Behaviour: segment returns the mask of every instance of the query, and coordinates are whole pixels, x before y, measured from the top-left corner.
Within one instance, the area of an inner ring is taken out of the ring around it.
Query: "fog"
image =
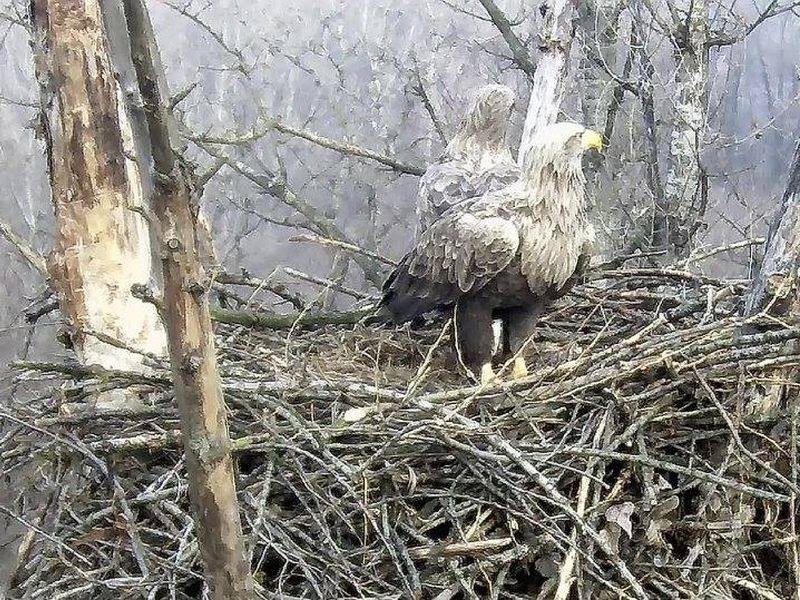
[[[265,115],[335,140],[345,141],[421,167],[435,159],[458,124],[472,89],[487,82],[505,83],[519,94],[508,140],[516,148],[529,95],[529,79],[511,60],[508,46],[477,0],[373,0],[352,3],[341,0],[182,2],[178,4],[156,1],[150,3],[170,87],[173,94],[197,84],[178,106],[178,116],[195,135],[228,136],[247,132]],[[788,10],[766,20],[740,41],[709,49],[709,111],[701,160],[709,181],[708,207],[693,245],[699,248],[760,236],[785,182],[785,172],[800,126],[799,94],[800,16]],[[396,259],[412,242],[417,178],[370,161],[348,156],[273,130],[254,142],[228,147],[228,152],[259,173],[283,175],[296,196],[336,223],[349,240]],[[0,218],[44,256],[48,252],[53,218],[41,141],[35,135],[38,96],[22,3],[4,3],[0,23]],[[293,209],[225,166],[207,183],[202,203],[212,222],[219,258],[225,268],[295,282],[277,269],[285,265],[320,276],[345,277],[349,285],[370,290],[358,268],[327,248],[289,241],[307,222]],[[644,182],[645,153],[641,103],[633,94],[625,93],[617,114],[614,133],[592,190],[602,252],[611,255],[621,248],[654,203]],[[28,328],[21,313],[46,284],[6,240],[0,237],[0,315],[3,364],[24,352]],[[675,53],[662,25],[671,7],[656,3],[644,17],[648,26],[644,45],[654,65],[653,85],[660,171],[664,176],[675,118]],[[580,121],[605,119],[584,102],[587,72],[585,52],[593,43],[580,29],[572,49],[570,78],[562,118]],[[710,30],[739,34],[760,12],[751,2],[710,5]],[[608,71],[600,73],[606,102],[618,79],[635,81],[636,75],[622,76],[629,47],[630,16],[623,9]],[[499,2],[535,60],[534,10],[525,1]],[[746,250],[726,255],[707,268],[746,276],[752,257]],[[56,312],[37,323],[34,349],[58,351],[51,342],[59,325]],[[191,142],[185,148],[202,173],[214,160]]]

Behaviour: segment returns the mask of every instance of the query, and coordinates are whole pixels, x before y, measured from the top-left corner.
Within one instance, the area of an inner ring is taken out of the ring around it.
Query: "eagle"
[[[567,292],[588,265],[595,236],[588,214],[582,159],[585,150],[602,148],[602,135],[577,123],[561,122],[545,127],[531,144],[518,180],[502,189],[460,202],[445,212],[426,229],[385,282],[378,314],[398,324],[409,322],[426,313],[437,310],[453,310],[455,345],[459,360],[472,379],[485,383],[496,379],[491,363],[494,347],[493,318],[501,319],[503,328],[503,353],[514,358],[511,376],[515,379],[527,375],[527,367],[520,351],[531,335],[539,317],[550,303]]]
[[[467,113],[463,119],[458,133],[454,136],[437,162],[429,167],[420,179],[417,209],[418,222],[417,233],[421,233],[453,205],[466,199],[499,189],[517,180],[520,173],[506,141],[507,128],[515,97],[511,89],[502,85],[487,85],[478,89]]]

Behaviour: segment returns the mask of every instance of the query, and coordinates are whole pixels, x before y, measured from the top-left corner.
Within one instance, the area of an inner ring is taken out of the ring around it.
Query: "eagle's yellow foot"
[[[522,378],[528,376],[528,371],[526,363],[524,357],[515,357],[511,373],[511,378],[514,380]]]
[[[481,385],[493,383],[497,380],[497,376],[494,371],[492,367],[491,363],[486,363],[481,367],[480,380]]]

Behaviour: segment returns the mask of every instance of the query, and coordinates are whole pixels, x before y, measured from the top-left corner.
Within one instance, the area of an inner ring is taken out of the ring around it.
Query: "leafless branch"
[[[197,140],[197,145],[214,158],[223,159],[229,167],[253,183],[266,193],[274,197],[299,213],[316,233],[328,239],[332,239],[351,244],[347,237],[336,225],[332,220],[327,218],[317,209],[296,194],[283,179],[270,173],[260,174],[244,163],[229,156],[213,145]],[[377,287],[382,286],[383,276],[375,261],[363,256],[356,255],[354,259],[361,268],[367,280]]]
[[[14,247],[23,259],[47,280],[49,278],[46,261],[44,257],[35,250],[20,236],[14,232],[8,224],[0,221],[0,235],[6,239],[6,241]]]
[[[207,33],[222,49],[236,60],[236,68],[245,78],[249,79],[251,68],[247,66],[243,53],[238,49],[227,43],[222,35],[202,19],[200,18],[199,14],[190,12],[187,7],[178,5],[170,0],[157,0],[161,3],[190,20]]]
[[[754,20],[749,23],[744,25],[738,32],[731,34],[721,32],[711,35],[708,41],[708,47],[720,47],[732,45],[744,40],[748,36],[752,33],[761,25],[770,19],[785,13],[793,11],[800,7],[800,1],[795,0],[786,4],[782,4],[777,0],[772,0],[759,14]]]
[[[422,167],[403,162],[390,156],[349,143],[336,140],[322,136],[308,130],[291,126],[271,117],[263,117],[260,124],[256,125],[248,132],[240,135],[222,136],[216,136],[207,134],[199,135],[190,134],[186,136],[193,141],[206,144],[229,145],[245,145],[261,139],[272,130],[304,139],[316,145],[345,155],[363,158],[385,165],[398,172],[419,176],[426,170]]]
[[[343,285],[335,281],[329,279],[318,277],[301,272],[289,267],[285,267],[284,270],[287,274],[298,279],[312,283],[327,288],[329,288],[344,294],[360,300],[367,299],[374,299],[377,298]]]
[[[513,30],[512,26],[505,14],[495,3],[493,0],[479,0],[489,16],[492,22],[499,31],[511,51],[514,63],[532,80],[536,70],[536,66],[527,50],[522,42]]]
[[[397,262],[351,243],[338,240],[317,236],[300,235],[291,237],[289,241],[295,242],[310,243],[340,248],[349,252],[365,256],[379,262],[392,266],[396,266]]]
[[[432,122],[442,144],[446,146],[448,142],[443,125],[437,115],[423,83],[419,69],[419,65],[415,61],[414,74],[416,81],[412,86],[412,90],[420,99]]]

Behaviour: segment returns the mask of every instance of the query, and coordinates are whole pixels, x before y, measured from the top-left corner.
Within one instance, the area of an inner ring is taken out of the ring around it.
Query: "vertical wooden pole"
[[[213,600],[243,600],[253,597],[253,582],[246,556],[236,495],[234,466],[216,357],[214,336],[207,297],[208,285],[198,253],[198,208],[184,164],[174,151],[173,125],[158,49],[146,7],[141,0],[123,0],[132,57],[148,126],[154,175],[153,209],[157,219],[156,227],[163,269],[163,311],[179,409],[193,511],[207,581]]]

